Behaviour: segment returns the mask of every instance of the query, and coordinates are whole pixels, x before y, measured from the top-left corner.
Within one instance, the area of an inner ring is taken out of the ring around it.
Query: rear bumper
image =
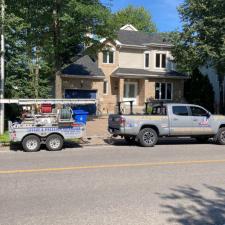
[[[121,131],[120,128],[116,128],[108,127],[108,132],[112,134],[116,134],[119,135],[123,133]]]

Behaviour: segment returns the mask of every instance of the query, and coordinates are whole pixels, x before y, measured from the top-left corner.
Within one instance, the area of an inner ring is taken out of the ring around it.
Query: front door
[[[137,82],[125,82],[124,85],[124,96],[123,100],[126,101],[134,101],[134,105],[135,105],[139,104],[137,102],[138,84]]]
[[[204,109],[200,107],[196,106],[191,106],[190,109],[191,109],[192,117],[193,123],[192,121],[193,127],[192,129],[193,135],[208,135],[213,134],[213,130],[211,126],[211,118],[209,113]]]

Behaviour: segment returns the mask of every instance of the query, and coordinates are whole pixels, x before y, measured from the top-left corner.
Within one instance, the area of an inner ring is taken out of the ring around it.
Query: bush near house
[[[214,111],[214,93],[213,88],[208,78],[208,76],[204,76],[199,70],[200,69],[194,69],[191,75],[190,79],[189,79],[185,82],[184,89],[184,96],[186,100],[190,103],[200,105],[204,107],[213,113]]]

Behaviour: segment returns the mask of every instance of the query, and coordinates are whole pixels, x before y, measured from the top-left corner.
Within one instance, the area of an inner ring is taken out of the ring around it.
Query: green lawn
[[[3,135],[0,135],[0,143],[6,143],[10,142],[9,134],[7,130]]]

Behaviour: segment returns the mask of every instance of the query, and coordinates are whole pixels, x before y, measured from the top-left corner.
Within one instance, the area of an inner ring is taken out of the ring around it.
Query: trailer
[[[35,152],[39,150],[42,144],[46,145],[47,149],[50,151],[55,151],[62,150],[65,139],[80,139],[84,137],[86,133],[86,125],[83,123],[74,121],[72,108],[67,105],[71,104],[73,105],[80,104],[78,105],[89,104],[96,104],[95,100],[91,100],[63,99],[49,99],[51,100],[43,99],[44,100],[38,99],[33,100],[25,99],[27,100],[22,99],[18,100],[5,100],[4,102],[5,104],[14,103],[21,105],[46,104],[59,104],[66,106],[66,107],[60,109],[54,108],[51,113],[44,113],[40,112],[36,113],[33,112],[28,115],[26,115],[19,121],[13,122],[8,120],[8,124],[10,139],[13,142],[21,142],[23,147],[24,151],[31,152]]]

